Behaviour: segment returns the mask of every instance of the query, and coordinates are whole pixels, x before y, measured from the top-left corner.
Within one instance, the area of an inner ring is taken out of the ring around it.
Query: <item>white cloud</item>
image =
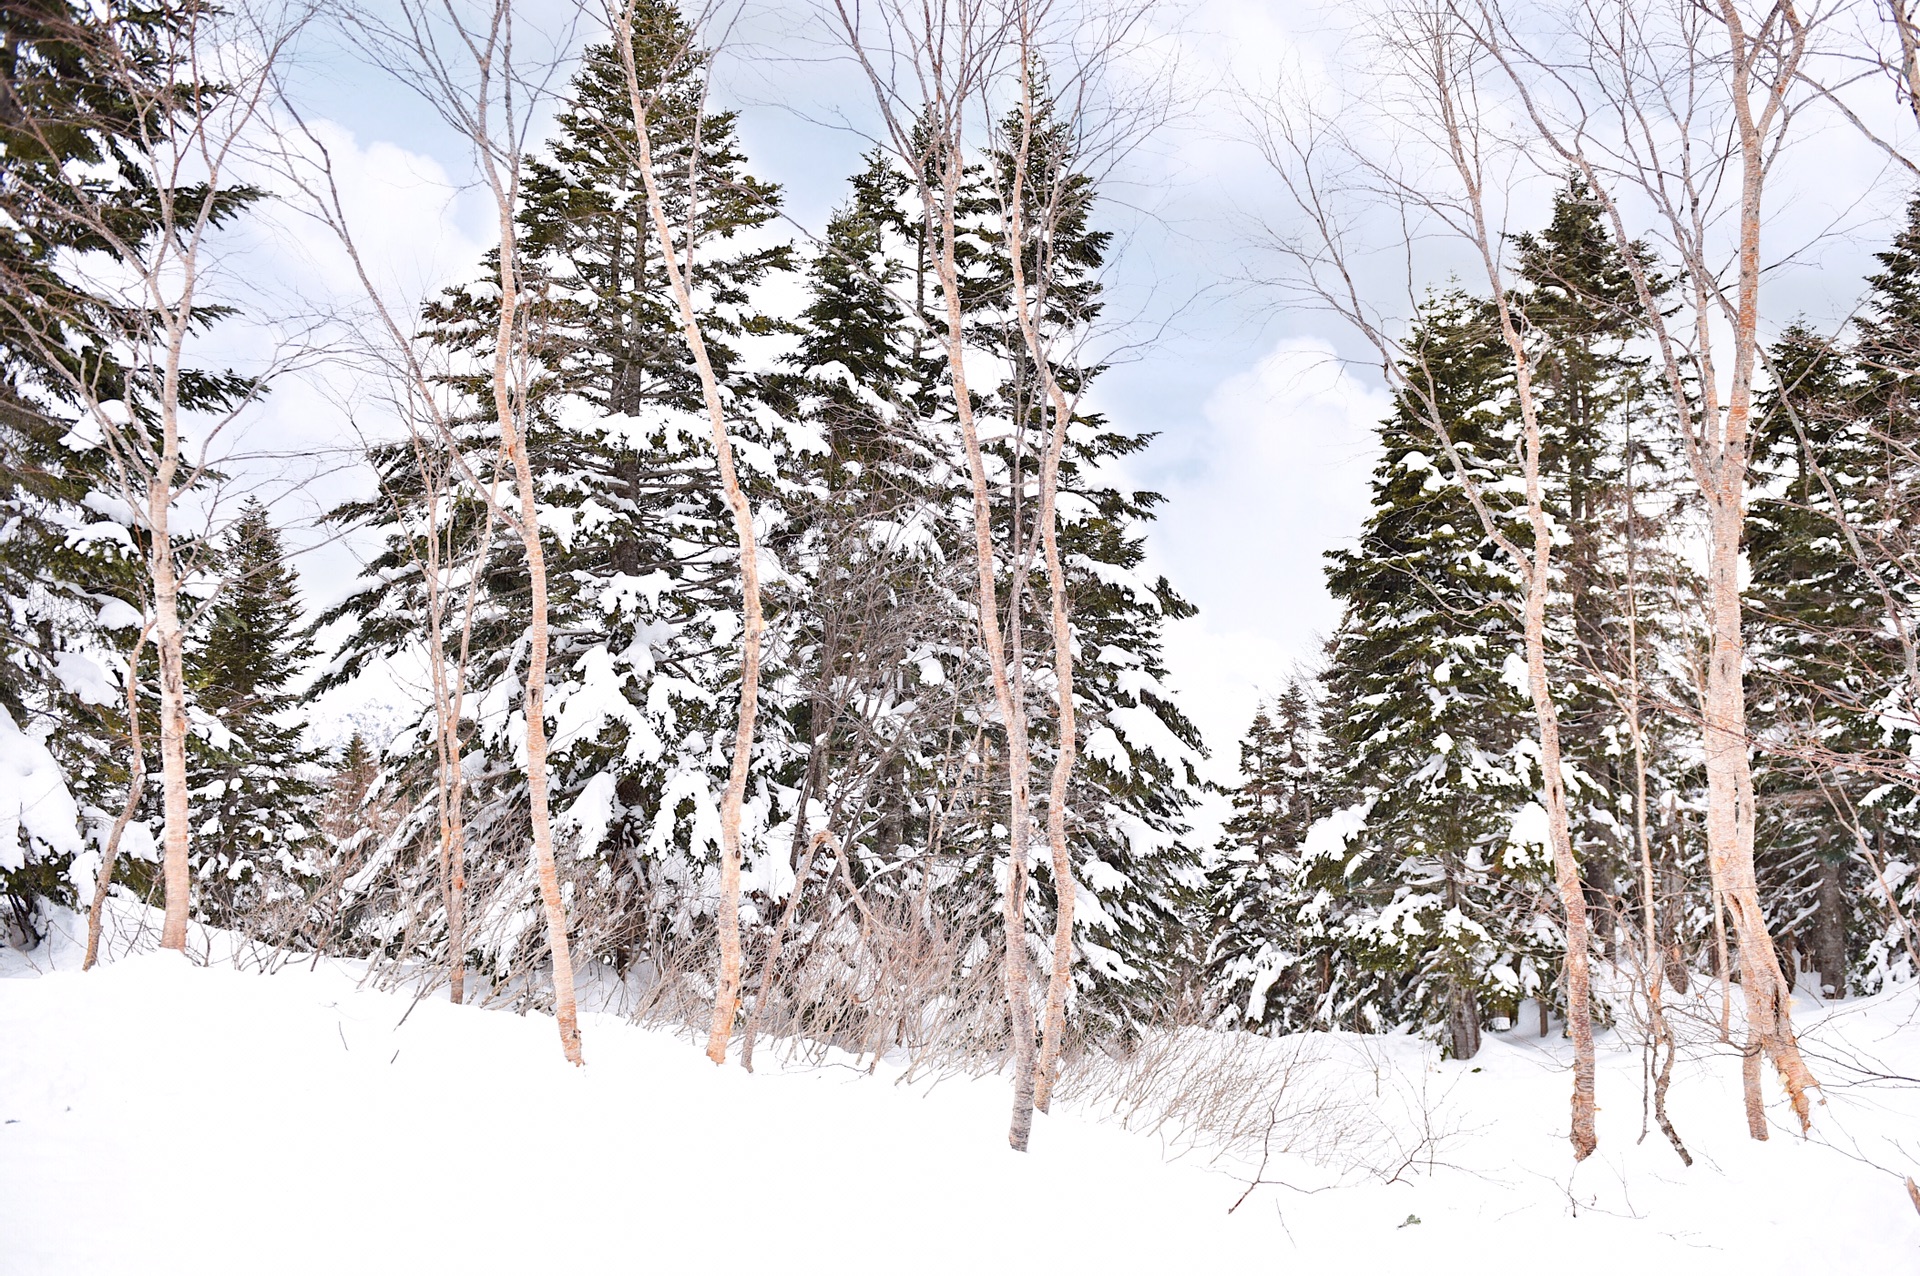
[[[1200,610],[1199,617],[1173,626],[1166,644],[1173,682],[1215,754],[1215,777],[1232,779],[1237,760],[1236,744],[1260,694],[1277,690],[1295,664],[1315,659],[1320,639],[1338,618],[1322,579],[1323,554],[1351,539],[1364,517],[1375,448],[1373,426],[1389,409],[1385,391],[1364,384],[1337,360],[1330,344],[1314,338],[1284,338],[1252,367],[1225,378],[1207,399],[1201,423],[1160,447],[1161,484],[1169,497],[1149,540],[1151,559]]]

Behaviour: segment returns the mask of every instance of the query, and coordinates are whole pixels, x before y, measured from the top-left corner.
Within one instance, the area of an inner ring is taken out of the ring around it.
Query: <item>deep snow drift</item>
[[[1920,1165],[1920,1003],[1912,992],[1798,1011],[1813,1065],[1829,1086],[1811,1142],[1782,1127],[1766,1145],[1748,1141],[1737,1093],[1738,1058],[1701,1047],[1676,1072],[1672,1110],[1698,1161],[1686,1170],[1656,1130],[1640,1145],[1640,1058],[1620,1033],[1601,1036],[1600,1153],[1576,1170],[1565,1142],[1567,1078],[1558,1038],[1492,1034],[1477,1060],[1447,1063],[1416,1039],[1331,1037],[1224,1045],[1228,1072],[1288,1079],[1284,1091],[1221,1097],[1273,1125],[1263,1185],[1248,1191],[1261,1138],[1215,1156],[1185,1118],[1138,1098],[1154,1077],[1113,1072],[1037,1123],[1029,1156],[1005,1149],[1006,1080],[996,1076],[892,1085],[899,1072],[842,1067],[715,1069],[690,1041],[598,1014],[583,1019],[587,1068],[562,1060],[551,1021],[360,988],[357,968],[325,962],[262,975],[150,952],[83,974],[69,935],[28,954],[1,955],[0,1036],[0,1273],[888,1271],[892,1272],[1450,1272],[1524,1264],[1568,1271],[1905,1272],[1920,1269],[1920,1222],[1903,1180]],[[1164,1081],[1192,1052],[1148,1056]]]

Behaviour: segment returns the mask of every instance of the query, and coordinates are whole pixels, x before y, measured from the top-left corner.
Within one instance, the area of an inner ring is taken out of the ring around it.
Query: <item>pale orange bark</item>
[[[981,632],[987,649],[996,701],[1008,736],[1009,809],[1009,857],[1002,898],[1004,935],[1003,982],[1012,1031],[1015,1095],[1008,1142],[1017,1150],[1027,1150],[1035,1095],[1035,1035],[1026,944],[1027,844],[1031,818],[1030,747],[1025,707],[1014,690],[1005,643],[1000,630],[996,566],[992,542],[990,490],[966,377],[964,321],[955,252],[957,233],[955,214],[964,161],[955,139],[944,139],[941,156],[940,240],[937,267],[947,318],[945,345],[972,489]]]
[[[447,912],[449,995],[454,1004],[464,1003],[465,947],[465,871],[463,750],[460,733],[473,622],[481,579],[492,540],[498,498],[490,493],[469,579],[460,633],[459,650],[451,681],[448,674],[445,635],[445,604],[442,584],[441,535],[438,518],[442,474],[422,439],[415,437],[415,449],[428,511],[425,562],[421,564],[428,614],[429,663],[434,697],[440,863]]]
[[[896,95],[888,86],[886,72],[870,58],[860,19],[843,0],[832,0],[849,47],[868,76],[898,153],[916,177],[929,210],[937,208],[938,240],[934,266],[944,298],[947,323],[941,338],[946,353],[956,414],[967,460],[973,508],[980,628],[988,656],[995,701],[1007,734],[1009,846],[1002,901],[1005,942],[1002,974],[1011,1027],[1015,1095],[1008,1143],[1017,1150],[1027,1150],[1033,1111],[1035,1048],[1025,917],[1028,841],[1031,818],[1031,756],[1025,709],[1017,683],[1018,661],[1010,663],[1001,624],[992,533],[990,488],[966,376],[964,320],[955,253],[956,211],[964,166],[964,115],[968,100],[989,74],[985,55],[999,35],[985,29],[1001,16],[973,6],[923,5],[915,13],[921,29],[906,32],[908,9],[894,11],[904,28],[881,38],[899,37],[913,57],[925,106],[911,125],[895,112]],[[1014,583],[1012,640],[1017,650],[1020,582]],[[929,176],[929,160],[939,166],[938,190]]]
[[[1515,360],[1517,389],[1523,418],[1523,455],[1528,520],[1533,539],[1531,552],[1514,555],[1527,580],[1523,617],[1528,687],[1534,708],[1541,754],[1542,788],[1555,871],[1555,880],[1567,924],[1564,968],[1568,1007],[1568,1029],[1575,1050],[1570,1135],[1576,1160],[1584,1160],[1598,1144],[1595,1128],[1595,1066],[1590,997],[1590,944],[1586,900],[1571,840],[1562,763],[1558,715],[1546,669],[1544,628],[1546,600],[1551,587],[1551,527],[1544,510],[1540,485],[1541,436],[1531,385],[1531,362],[1504,298],[1499,305],[1503,330]]]
[[[1066,810],[1077,751],[1072,641],[1063,562],[1058,541],[1057,497],[1060,463],[1073,410],[1054,373],[1029,300],[1025,267],[1025,186],[1034,126],[1032,59],[1027,55],[1028,13],[1022,8],[1021,132],[1007,217],[1013,296],[1023,340],[1052,409],[1052,428],[1040,478],[1038,519],[1048,579],[1057,705],[1057,749],[1049,793],[1048,832],[1056,900],[1056,915],[1047,995],[1042,1020],[1041,1048],[1035,1065],[1034,1104],[1047,1112],[1064,1042],[1066,1002],[1071,988],[1076,883],[1066,831]]]
[[[549,644],[548,621],[548,582],[538,518],[538,500],[524,437],[519,425],[513,370],[516,325],[519,309],[516,227],[514,221],[518,170],[501,179],[486,137],[476,139],[488,161],[498,212],[500,306],[491,379],[493,403],[502,434],[502,448],[514,472],[519,508],[517,526],[526,557],[531,595],[528,665],[523,704],[533,850],[553,969],[556,1022],[566,1059],[577,1066],[584,1063],[565,906],[560,891],[551,828],[544,709]]]
[[[751,506],[739,482],[726,422],[724,404],[695,308],[688,276],[694,246],[689,235],[687,269],[679,261],[653,169],[648,126],[649,97],[642,89],[633,56],[631,2],[610,16],[629,91],[637,141],[635,161],[644,186],[649,214],[660,242],[661,256],[681,319],[683,334],[695,359],[708,415],[722,494],[731,512],[739,553],[745,623],[741,641],[742,672],[738,719],[728,782],[721,805],[722,860],[717,925],[721,947],[719,978],[706,1052],[713,1063],[724,1064],[732,1029],[741,1004],[742,960],[739,921],[742,813],[751,763],[764,627],[757,546]]]
[[[1595,1128],[1595,1066],[1590,995],[1589,925],[1584,891],[1570,833],[1557,708],[1546,669],[1545,613],[1552,582],[1552,528],[1544,507],[1540,476],[1542,438],[1532,378],[1533,363],[1510,300],[1511,293],[1497,263],[1494,234],[1485,210],[1478,145],[1466,136],[1478,121],[1462,117],[1452,47],[1453,31],[1436,31],[1432,52],[1436,102],[1456,172],[1463,182],[1473,238],[1492,293],[1502,335],[1514,365],[1516,397],[1522,420],[1522,459],[1530,550],[1508,538],[1483,502],[1474,479],[1457,454],[1437,411],[1430,422],[1489,535],[1506,551],[1525,580],[1523,627],[1528,689],[1534,710],[1541,757],[1542,787],[1557,888],[1566,921],[1565,979],[1569,1030],[1574,1049],[1570,1139],[1577,1162],[1590,1155],[1598,1143]]]
[[[138,699],[138,670],[140,655],[152,629],[150,624],[142,628],[127,658],[126,701],[128,716],[129,763],[128,796],[107,840],[88,913],[87,943],[82,966],[83,972],[92,968],[97,962],[101,938],[104,904],[111,885],[120,842],[139,805],[146,775]]]
[[[163,845],[164,915],[160,947],[180,951],[185,950],[190,900],[190,815],[186,768],[187,717],[183,651],[184,637],[178,610],[178,581],[170,536],[171,484],[177,463],[171,458],[163,462],[149,489],[150,569],[155,598],[155,641],[159,666],[161,749],[164,818]]]
[[[99,177],[79,165],[69,174],[73,228],[96,240],[125,276],[126,294],[99,299],[128,325],[109,344],[120,344],[126,378],[116,397],[138,385],[147,422],[135,424],[133,404],[102,402],[102,387],[69,367],[67,387],[100,429],[116,470],[122,499],[145,516],[147,568],[154,601],[153,638],[158,661],[164,825],[162,863],[165,899],[161,947],[184,951],[191,903],[191,813],[186,770],[188,723],[179,576],[171,520],[177,488],[191,487],[206,471],[205,446],[255,395],[251,390],[199,434],[203,458],[195,465],[184,461],[180,419],[184,343],[208,317],[195,309],[206,240],[225,204],[226,161],[242,135],[250,135],[280,52],[308,17],[304,11],[275,24],[249,23],[251,57],[213,94],[205,80],[228,36],[211,24],[221,15],[213,6],[186,6],[167,29],[155,63],[137,67],[129,52],[110,39],[92,45],[107,78],[139,104],[138,177],[153,194],[153,218],[132,229],[101,208],[89,184]],[[56,367],[68,365],[67,352],[42,345]],[[99,364],[85,359],[80,364],[97,373]],[[158,446],[146,430],[157,427]]]
[[[1708,240],[1711,191],[1702,191],[1697,160],[1689,154],[1635,178],[1654,199],[1681,254],[1695,331],[1685,350],[1666,326],[1671,305],[1657,296],[1605,177],[1577,140],[1564,140],[1515,66],[1512,33],[1484,2],[1481,44],[1504,68],[1543,139],[1584,177],[1609,216],[1621,259],[1656,342],[1677,421],[1699,423],[1683,429],[1689,460],[1709,514],[1709,653],[1702,696],[1708,793],[1707,837],[1710,877],[1739,943],[1742,987],[1753,1045],[1772,1059],[1804,1130],[1810,1121],[1810,1091],[1818,1086],[1799,1051],[1790,1022],[1791,989],[1782,972],[1759,905],[1753,859],[1753,790],[1746,719],[1739,568],[1749,454],[1753,380],[1757,364],[1762,199],[1770,157],[1778,150],[1807,48],[1808,32],[1790,0],[1768,7],[1757,30],[1749,31],[1736,0],[1699,5],[1725,28],[1730,46],[1724,59],[1701,53],[1691,33],[1674,47],[1686,74],[1674,82],[1697,85],[1705,67],[1725,68],[1733,124],[1726,161],[1739,172],[1735,304],[1727,308]],[[1608,52],[1629,70],[1613,106],[1629,129],[1652,133],[1649,108],[1638,101],[1635,57],[1651,50],[1634,44]],[[1743,1069],[1750,1134],[1766,1138],[1757,1064]],[[1731,324],[1731,364],[1725,398],[1715,368],[1715,313]],[[1531,63],[1564,85],[1564,73],[1534,58]]]
[[[1781,970],[1759,900],[1753,857],[1754,796],[1747,734],[1739,563],[1750,440],[1753,380],[1757,361],[1761,220],[1768,133],[1806,45],[1791,3],[1780,7],[1789,34],[1788,57],[1766,89],[1766,105],[1756,119],[1751,98],[1756,52],[1734,0],[1720,0],[1717,7],[1731,44],[1732,97],[1741,161],[1741,185],[1736,309],[1733,318],[1733,368],[1720,437],[1713,440],[1714,418],[1707,418],[1700,468],[1709,508],[1711,637],[1705,710],[1709,861],[1721,887],[1738,944],[1750,1043],[1771,1057],[1803,1129],[1810,1125],[1810,1090],[1818,1086],[1802,1057],[1790,1023],[1792,988]],[[1746,1100],[1752,1137],[1767,1138],[1756,1066],[1746,1069]]]

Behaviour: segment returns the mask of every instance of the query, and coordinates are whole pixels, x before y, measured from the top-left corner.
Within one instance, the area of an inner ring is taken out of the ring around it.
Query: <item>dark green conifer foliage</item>
[[[0,607],[0,708],[49,745],[89,824],[121,804],[129,767],[114,685],[139,624],[146,590],[142,533],[124,503],[129,481],[86,412],[86,402],[127,404],[131,440],[151,423],[151,371],[131,368],[121,360],[152,336],[147,313],[73,268],[84,260],[96,269],[118,241],[146,246],[163,226],[166,201],[191,209],[207,197],[203,187],[157,190],[144,147],[187,113],[191,100],[220,90],[185,82],[177,40],[193,10],[192,0],[160,5],[25,0],[0,7],[0,218],[10,230],[0,237]],[[39,898],[74,899],[67,855],[36,855],[31,848],[21,869],[0,869],[0,890],[25,911]],[[189,366],[182,374],[181,405],[190,410],[231,405],[253,388],[243,377]],[[262,193],[241,185],[212,193],[211,223],[218,226],[237,216]],[[215,322],[225,310],[203,305],[200,317]]]
[[[576,912],[595,911],[617,935],[622,961],[632,959],[648,906],[682,926],[699,903],[707,847],[694,794],[706,794],[737,704],[739,566],[730,516],[719,496],[701,392],[634,163],[635,123],[618,53],[606,45],[586,50],[551,145],[528,161],[518,216],[527,327],[518,335],[532,367],[526,445],[538,492],[549,581],[551,781],[563,873],[572,874]],[[763,704],[769,725],[783,721],[784,574],[791,533],[781,494],[807,470],[774,407],[789,391],[743,345],[783,327],[754,308],[755,287],[792,266],[785,246],[741,242],[778,215],[778,190],[747,173],[731,113],[705,110],[707,55],[684,56],[691,31],[672,4],[647,0],[636,17],[634,53],[642,78],[658,91],[647,121],[657,180],[710,352],[724,389],[742,478],[761,521],[771,627]],[[521,890],[526,782],[515,750],[530,596],[521,552],[500,524],[482,576],[467,703],[486,762],[469,770],[468,829],[474,891]],[[370,566],[373,585],[321,619],[357,623],[326,686],[424,640],[419,558],[426,512],[414,449],[400,446],[377,455],[385,489],[378,500],[343,507],[335,517],[387,527],[387,550]],[[491,354],[498,313],[494,287],[484,284],[447,290],[423,314],[425,331],[450,358],[449,387],[461,396],[460,442],[475,470],[487,472],[498,432],[478,369]],[[464,580],[482,521],[480,504],[462,489],[441,514],[456,549],[447,559],[449,578]],[[769,727],[749,808],[769,817],[787,761],[785,732]],[[416,757],[407,783],[423,788],[429,777]],[[524,947],[490,953],[503,962],[527,957]],[[590,960],[599,939],[575,935]],[[426,836],[417,819],[401,835]]]
[[[1631,840],[1633,780],[1619,693],[1628,675],[1623,544],[1629,507],[1627,482],[1630,471],[1640,509],[1660,508],[1668,481],[1665,452],[1652,443],[1666,434],[1646,363],[1629,346],[1646,328],[1631,278],[1605,225],[1603,211],[1582,179],[1574,175],[1556,196],[1552,218],[1544,231],[1514,237],[1523,294],[1515,300],[1532,337],[1534,387],[1542,431],[1544,500],[1567,539],[1555,551],[1555,596],[1549,603],[1550,676],[1558,705],[1564,758],[1576,770],[1568,789],[1574,846],[1594,913],[1596,939],[1611,953],[1618,939],[1618,893],[1637,873]],[[1658,544],[1658,530],[1641,526],[1637,570],[1642,589],[1672,571]],[[1664,619],[1648,591],[1640,601],[1643,679],[1654,663],[1648,644]],[[1651,254],[1638,244],[1634,251],[1651,271]]]
[[[851,853],[883,894],[904,880],[894,855],[932,836],[941,753],[983,745],[987,766],[939,816],[939,851],[963,866],[949,884],[943,925],[992,933],[991,851],[1003,841],[1004,744],[976,631],[971,508],[942,342],[945,319],[923,213],[904,174],[876,157],[858,177],[811,272],[812,293],[794,366],[807,384],[805,413],[830,441],[827,507],[845,511],[859,540],[885,535],[894,549],[825,553],[811,605],[822,634],[833,631],[840,600],[868,598],[870,590],[827,587],[857,558],[863,586],[889,571],[900,607],[918,615],[923,629],[908,665],[938,671],[932,685],[908,675],[898,694],[915,705],[950,704],[952,717],[919,739],[871,796],[875,832]],[[1101,463],[1144,447],[1145,438],[1088,411],[1076,418],[1061,473],[1062,540],[1076,648],[1076,699],[1082,742],[1067,816],[1073,855],[1082,867],[1077,1015],[1135,1023],[1156,1015],[1206,885],[1184,836],[1198,739],[1162,683],[1161,626],[1192,611],[1164,580],[1144,579],[1142,530],[1159,496],[1119,489]],[[1003,147],[969,168],[959,211],[962,303],[971,344],[1002,355],[1009,375],[971,386],[995,469],[994,545],[1002,563],[1002,625],[1018,624],[1025,663],[1017,675],[1031,709],[1037,794],[1042,804],[1054,753],[1046,582],[1036,574],[1016,590],[1010,570],[1019,546],[1035,545],[1037,503],[1012,496],[1036,478],[1049,424],[1041,414],[1041,384],[1015,320],[1007,246],[995,186],[1009,187],[1012,133],[1003,133]],[[1057,353],[1056,376],[1075,393],[1101,370],[1074,358],[1100,311],[1099,269],[1112,236],[1093,225],[1094,183],[1074,170],[1069,132],[1044,119],[1028,191],[1027,281]],[[1037,870],[1029,936],[1043,937],[1052,929],[1052,873]],[[861,742],[825,737],[836,764],[857,775]],[[1037,203],[1055,186],[1059,213],[1043,233]]]
[[[188,678],[193,705],[208,719],[196,733],[188,762],[196,822],[195,873],[202,915],[214,921],[232,921],[237,912],[297,890],[297,878],[311,872],[321,785],[317,778],[319,754],[303,744],[303,725],[291,715],[299,703],[294,687],[314,655],[314,644],[301,622],[295,573],[286,562],[280,536],[263,504],[250,499],[220,544],[214,568],[219,589],[197,623],[198,639],[188,657]]]
[[[1756,430],[1755,471],[1763,492],[1750,503],[1746,536],[1751,573],[1746,626],[1755,664],[1752,716],[1758,734],[1756,862],[1774,934],[1788,954],[1837,993],[1877,987],[1905,958],[1901,927],[1877,883],[1906,879],[1920,829],[1910,761],[1918,706],[1889,604],[1913,615],[1916,547],[1911,535],[1918,491],[1912,451],[1920,432],[1910,381],[1920,363],[1920,202],[1916,202],[1870,283],[1865,313],[1844,345],[1800,325],[1784,335],[1770,354],[1777,385]]]
[[[804,372],[808,391],[818,399],[806,414],[823,426],[834,462],[867,465],[898,457],[909,432],[895,424],[915,375],[909,340],[910,316],[899,292],[912,269],[893,252],[894,244],[914,233],[901,208],[910,183],[883,155],[877,152],[851,181],[850,199],[830,217],[824,241],[809,267],[810,298],[799,319],[800,343],[790,362]]]
[[[1077,860],[1092,881],[1112,875],[1097,914],[1080,921],[1081,987],[1091,1010],[1125,1023],[1152,1017],[1154,998],[1172,983],[1186,920],[1207,891],[1204,873],[1186,835],[1203,745],[1165,684],[1163,626],[1196,613],[1165,577],[1144,578],[1145,529],[1162,497],[1154,491],[1123,490],[1101,471],[1146,447],[1152,438],[1082,407],[1071,424],[1059,471],[1060,544],[1074,645],[1077,725],[1082,736],[1067,820]],[[1080,396],[1105,370],[1082,352],[1104,309],[1102,269],[1114,237],[1095,223],[1098,184],[1080,165],[1073,128],[1044,96],[1036,108],[1028,147],[1022,255],[1031,311],[1047,345],[1055,381],[1069,397]],[[996,214],[986,226],[987,252],[970,271],[975,340],[1005,357],[1011,372],[987,409],[1012,427],[997,452],[1009,475],[1010,492],[1037,479],[1050,427],[1044,384],[1018,326],[1012,292],[1011,247]],[[1021,609],[1025,651],[1045,654],[1052,644],[1044,578],[1037,570],[1026,594],[1009,590],[1008,606]],[[1044,676],[1030,679],[1035,776],[1046,775],[1055,755],[1055,712]],[[1004,501],[997,538],[1010,562],[1019,543],[1036,543],[1037,502]],[[987,160],[1001,199],[1010,197],[1021,127],[1016,115],[1003,122],[999,147]],[[1052,876],[1044,866],[1034,877],[1049,905],[1036,933],[1050,932]]]
[[[1356,548],[1329,554],[1328,584],[1344,607],[1325,678],[1328,800],[1349,813],[1344,836],[1311,848],[1302,867],[1308,941],[1333,949],[1335,968],[1319,1015],[1328,1023],[1366,1028],[1407,1021],[1444,1026],[1444,1040],[1458,1058],[1475,1053],[1483,1016],[1512,1013],[1518,998],[1538,994],[1553,983],[1558,927],[1547,907],[1544,848],[1510,841],[1517,814],[1532,801],[1537,777],[1529,705],[1514,667],[1519,660],[1518,583],[1509,560],[1488,538],[1420,412],[1404,401],[1380,427],[1381,457],[1374,478],[1373,509]],[[1437,408],[1467,469],[1477,477],[1497,518],[1518,521],[1511,490],[1499,486],[1512,457],[1511,364],[1484,303],[1454,291],[1424,305],[1406,370]]]
[[[1315,790],[1318,779],[1314,760],[1315,710],[1308,685],[1296,677],[1271,705],[1260,707],[1239,751],[1243,782],[1233,793],[1234,816],[1224,826],[1225,837],[1209,874],[1209,912],[1215,932],[1208,957],[1208,985],[1221,1004],[1221,1024],[1292,1031],[1309,1026],[1325,976],[1322,963],[1306,961],[1297,935],[1299,850],[1319,814]]]

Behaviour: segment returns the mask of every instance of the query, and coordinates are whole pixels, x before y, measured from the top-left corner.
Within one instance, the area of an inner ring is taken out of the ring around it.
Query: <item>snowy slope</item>
[[[1747,1141],[1737,1098],[1737,1062],[1724,1056],[1688,1060],[1675,1080],[1674,1114],[1700,1160],[1685,1170],[1657,1132],[1639,1146],[1638,1056],[1603,1038],[1601,1153],[1575,1172],[1565,1144],[1566,1073],[1548,1041],[1497,1036],[1471,1065],[1437,1061],[1427,1046],[1404,1038],[1261,1044],[1300,1062],[1284,1100],[1350,1125],[1356,1112],[1402,1128],[1339,1156],[1273,1155],[1260,1186],[1230,1215],[1253,1173],[1199,1152],[1163,1159],[1187,1143],[1172,1124],[1149,1136],[1099,1118],[1092,1102],[1038,1120],[1030,1156],[1003,1146],[1007,1085],[996,1077],[901,1085],[848,1068],[717,1070],[687,1041],[600,1015],[585,1019],[586,1069],[562,1061],[550,1021],[359,989],[348,966],[295,967],[267,977],[150,953],[79,975],[73,950],[56,946],[48,973],[10,953],[0,995],[0,1273],[631,1272],[755,1269],[797,1272],[1478,1272],[1548,1262],[1561,1271],[1629,1270],[1903,1272],[1920,1270],[1920,1222],[1900,1177],[1920,1166],[1920,1083],[1867,1083],[1863,1070],[1920,1076],[1920,1030],[1910,994],[1804,1013],[1816,1066],[1836,1080],[1813,1143],[1780,1132],[1765,1146]]]

